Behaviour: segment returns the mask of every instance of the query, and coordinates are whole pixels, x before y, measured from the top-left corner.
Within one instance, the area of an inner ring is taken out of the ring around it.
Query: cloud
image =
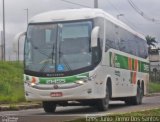
[[[52,10],[74,8],[81,8],[81,6],[75,5],[61,1],[62,0],[5,0],[5,4],[6,22],[6,35],[7,47],[12,47],[12,43],[13,39],[16,34],[17,33],[26,29],[26,12],[24,9],[28,8],[29,10],[29,18],[30,18],[39,13],[48,11]],[[121,13],[125,15],[119,19],[124,22],[133,28],[137,31],[142,33],[146,35],[150,35],[156,37],[157,40],[160,40],[160,36],[159,32],[160,24],[157,24],[146,20],[137,13],[136,13],[134,9],[129,5],[128,0],[99,0],[99,7],[112,15],[116,17],[116,16]],[[148,16],[160,19],[160,12],[159,14],[160,8],[160,0],[139,0],[141,1],[136,0],[132,0],[138,8],[145,12]],[[67,0],[69,1],[93,7],[94,0]],[[2,30],[2,10],[1,12],[2,1],[0,1],[0,30]]]

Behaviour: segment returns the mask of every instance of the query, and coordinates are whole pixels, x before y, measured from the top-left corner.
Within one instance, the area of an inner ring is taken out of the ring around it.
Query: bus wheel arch
[[[139,79],[137,82],[137,87],[141,87],[141,84]]]
[[[110,77],[108,77],[107,80],[106,87],[108,87],[109,94],[110,100],[112,96],[112,81]]]

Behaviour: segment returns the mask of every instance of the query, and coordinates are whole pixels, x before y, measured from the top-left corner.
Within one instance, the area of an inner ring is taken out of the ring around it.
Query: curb
[[[145,97],[151,97],[156,96],[160,96],[160,93],[148,93],[150,94],[146,94]]]
[[[26,105],[22,104],[24,105],[19,104],[19,105],[14,104],[6,105],[0,105],[0,111],[12,111],[16,110],[14,111],[21,110],[32,109],[41,108],[42,107],[41,103],[34,103],[36,104],[31,104],[27,105],[26,103]]]

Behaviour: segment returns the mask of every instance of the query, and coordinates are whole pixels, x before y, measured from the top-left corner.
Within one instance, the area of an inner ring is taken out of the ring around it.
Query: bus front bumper
[[[94,90],[93,83],[89,82],[84,84],[78,85],[72,84],[72,87],[68,85],[67,87],[61,86],[60,86],[58,90],[58,86],[51,85],[31,86],[27,84],[24,84],[25,88],[25,96],[28,101],[68,101],[77,100],[92,99],[96,99],[97,97],[96,91]],[[102,97],[100,94],[98,96],[99,98]]]

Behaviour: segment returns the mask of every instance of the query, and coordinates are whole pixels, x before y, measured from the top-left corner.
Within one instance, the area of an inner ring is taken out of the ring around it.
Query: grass
[[[21,102],[25,101],[24,97],[24,93],[23,78],[23,64],[18,62],[4,62],[0,61],[0,101],[1,105],[3,103],[12,103]]]
[[[87,117],[82,119],[78,119],[70,121],[66,121],[69,122],[151,122],[149,121],[159,122],[160,120],[160,109],[152,109],[154,110],[149,110],[138,112],[134,112],[122,114],[116,114],[105,116],[99,117],[95,117],[91,116],[91,118]]]
[[[160,83],[152,82],[150,82],[149,85],[149,92],[152,93],[160,92]]]
[[[10,104],[9,108],[10,106],[10,110],[18,110],[20,108],[14,104]]]

